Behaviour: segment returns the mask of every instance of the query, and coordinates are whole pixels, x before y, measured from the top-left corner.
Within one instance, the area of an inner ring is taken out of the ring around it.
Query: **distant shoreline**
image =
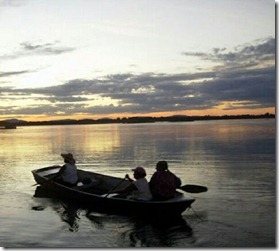
[[[0,126],[14,125],[17,126],[30,126],[53,125],[71,125],[94,124],[127,124],[144,123],[167,122],[189,122],[205,120],[223,120],[246,119],[261,119],[265,118],[267,119],[271,118],[275,118],[275,114],[266,113],[261,115],[234,115],[212,116],[207,115],[205,116],[191,116],[177,115],[165,117],[152,117],[148,116],[142,117],[126,117],[114,119],[108,118],[104,118],[93,120],[95,119],[84,119],[78,120],[70,119],[62,120],[40,121],[30,121],[18,120],[16,119],[0,121]]]

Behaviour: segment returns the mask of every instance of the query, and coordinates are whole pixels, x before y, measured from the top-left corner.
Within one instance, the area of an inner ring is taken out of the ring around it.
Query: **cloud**
[[[33,89],[23,89],[13,90],[24,95],[29,95],[33,94],[41,95],[40,100],[48,101],[50,104],[48,109],[44,105],[45,112],[58,111],[68,113],[80,113],[107,114],[123,112],[140,113],[185,110],[198,110],[214,108],[224,102],[234,101],[238,101],[238,106],[241,106],[241,102],[246,109],[248,103],[250,108],[269,107],[275,105],[275,67],[270,67],[262,69],[224,73],[220,76],[211,72],[199,74],[192,74],[157,75],[151,73],[140,75],[111,75],[106,79],[100,80],[96,79],[90,80],[74,80],[62,85],[50,87]],[[86,105],[91,100],[85,95],[98,95],[103,98],[109,98],[112,102],[105,105],[94,106]],[[212,79],[196,83],[196,81],[207,76]],[[180,83],[190,79],[195,80],[186,85]],[[117,101],[117,105],[113,104],[113,101]]]
[[[70,52],[75,50],[75,48],[71,47],[60,46],[56,45],[60,42],[57,41],[53,43],[45,43],[41,44],[28,42],[24,42],[20,44],[20,48],[18,49],[14,52],[10,54],[0,55],[0,59],[14,59],[22,57],[44,55],[59,55],[61,54]]]
[[[204,60],[208,60],[210,61],[222,63],[222,67],[234,66],[249,67],[261,64],[265,61],[271,60],[275,60],[275,54],[276,50],[275,45],[275,38],[270,37],[265,39],[255,41],[253,44],[248,44],[235,47],[233,51],[229,51],[225,48],[214,48],[211,53],[197,52],[182,52],[182,55],[187,56],[191,56],[198,57]]]
[[[16,71],[4,72],[0,72],[0,78],[3,77],[11,76],[15,75],[19,75],[29,73],[31,72],[29,70],[25,70],[23,71]]]
[[[33,97],[34,103],[24,108],[16,107],[8,110],[17,114],[46,114],[50,115],[63,114],[71,115],[76,113],[93,114],[109,114],[126,112],[135,114],[153,112],[199,110],[215,108],[223,104],[227,104],[223,109],[247,108],[252,109],[275,107],[276,101],[276,79],[274,39],[268,39],[260,43],[236,47],[235,52],[230,52],[223,48],[215,48],[212,53],[208,54],[196,52],[195,56],[217,61],[222,63],[213,70],[191,74],[187,73],[175,74],[160,74],[151,72],[140,74],[131,73],[108,75],[101,78],[85,79],[74,79],[63,84],[49,87],[16,89],[9,88],[0,93],[0,99],[8,99],[11,94],[14,100],[26,97]],[[37,51],[48,47],[48,45],[34,45],[24,44],[25,50]],[[184,53],[184,55],[193,55],[192,53]],[[44,103],[39,106],[38,100]],[[98,103],[100,100],[106,103]],[[6,111],[0,110],[1,114]]]
[[[28,54],[30,51],[30,54],[50,55],[55,55],[73,51],[74,49],[75,48],[67,47],[58,47],[57,48],[56,43],[35,44],[31,44],[30,42],[23,42],[25,43],[21,43],[22,51],[26,52]]]

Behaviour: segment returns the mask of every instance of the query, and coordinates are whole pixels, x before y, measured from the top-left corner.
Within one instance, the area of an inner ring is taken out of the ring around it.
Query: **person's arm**
[[[154,173],[151,178],[149,182],[149,186],[151,190],[154,186],[155,181],[154,183],[155,177],[155,173]]]
[[[179,188],[180,187],[182,183],[180,178],[173,174],[175,179],[176,188]]]
[[[128,174],[127,175],[126,173],[125,178],[131,182],[135,181],[134,180],[130,178]]]
[[[66,165],[63,165],[60,169],[58,173],[52,178],[49,180],[52,181],[58,178],[62,175],[66,168]]]
[[[178,177],[173,173],[168,170],[168,172],[169,172],[174,176],[175,180],[176,188],[179,188],[180,187],[182,183],[180,178]]]
[[[136,184],[131,183],[131,184],[126,187],[126,188],[113,191],[115,193],[127,194],[132,192],[138,189],[137,188],[135,185]]]
[[[176,179],[176,188],[179,188],[180,187],[182,183],[180,178],[176,176],[175,175]]]

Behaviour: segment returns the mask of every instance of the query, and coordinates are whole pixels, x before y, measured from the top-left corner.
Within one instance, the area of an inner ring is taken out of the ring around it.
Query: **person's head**
[[[146,172],[144,168],[142,167],[137,167],[133,169],[132,169],[135,180],[136,179],[144,178],[146,176]]]
[[[156,170],[159,171],[164,171],[168,170],[168,163],[165,161],[159,161],[156,165]]]
[[[66,153],[68,154],[62,154],[60,155],[64,158],[64,162],[66,163],[70,163],[75,164],[75,159],[74,159],[72,154],[70,153]]]

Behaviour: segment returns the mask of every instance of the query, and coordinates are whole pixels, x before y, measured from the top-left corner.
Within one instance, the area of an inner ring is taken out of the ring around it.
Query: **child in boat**
[[[152,199],[152,195],[150,191],[148,182],[145,177],[146,176],[146,172],[144,168],[142,167],[137,167],[134,169],[132,169],[135,180],[131,179],[127,173],[125,177],[125,178],[131,181],[132,183],[125,188],[123,189],[114,191],[114,193],[126,194],[130,194],[128,196],[129,199],[142,200],[150,200]]]

